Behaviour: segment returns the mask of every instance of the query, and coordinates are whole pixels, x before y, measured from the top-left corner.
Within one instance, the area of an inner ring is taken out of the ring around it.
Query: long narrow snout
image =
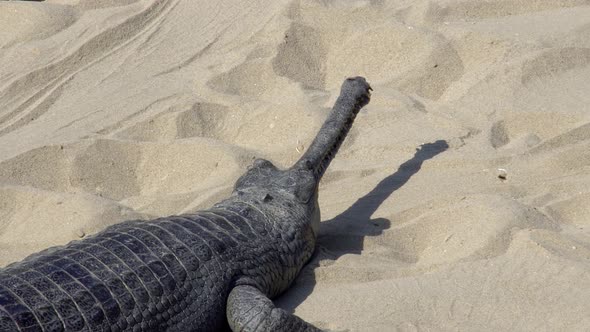
[[[360,109],[369,103],[371,87],[363,77],[353,77],[345,80],[341,88],[340,95],[326,120],[315,138],[305,153],[297,162],[293,167],[312,169],[314,175],[317,180],[321,179],[325,171],[336,154],[350,129]]]

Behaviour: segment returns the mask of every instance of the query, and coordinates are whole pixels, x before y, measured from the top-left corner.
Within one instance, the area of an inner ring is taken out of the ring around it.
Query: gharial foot
[[[228,322],[233,332],[263,332],[267,331],[286,332],[321,332],[321,330],[294,315],[288,313],[282,309],[275,307],[272,301],[256,288],[252,286],[242,285],[232,289],[228,298],[226,311]]]

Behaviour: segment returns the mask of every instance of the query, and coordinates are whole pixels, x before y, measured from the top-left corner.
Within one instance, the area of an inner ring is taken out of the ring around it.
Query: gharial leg
[[[272,301],[256,288],[252,286],[243,285],[234,287],[229,295],[226,312],[228,321],[233,332],[261,332],[265,331],[290,332],[320,332],[321,330],[306,322],[294,315],[288,313],[282,309],[275,307]]]

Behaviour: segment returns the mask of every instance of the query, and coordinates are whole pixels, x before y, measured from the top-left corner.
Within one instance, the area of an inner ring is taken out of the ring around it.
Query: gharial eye
[[[256,158],[258,159],[255,159],[252,166],[254,167],[265,168],[269,167],[267,168],[273,167],[273,164],[269,161],[265,159],[260,158]]]

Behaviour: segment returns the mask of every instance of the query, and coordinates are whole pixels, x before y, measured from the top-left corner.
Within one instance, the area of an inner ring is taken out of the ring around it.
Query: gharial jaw
[[[234,192],[247,191],[260,191],[262,195],[271,192],[283,194],[296,198],[298,202],[306,203],[310,201],[317,191],[317,187],[325,171],[336,154],[349,131],[359,111],[369,102],[372,88],[363,77],[354,77],[346,79],[341,88],[341,92],[334,106],[312,143],[302,157],[288,170],[279,170],[269,161],[262,159],[257,159],[246,173],[238,179],[234,188]]]
[[[332,110],[317,135],[308,149],[292,168],[306,168],[312,170],[315,178],[319,181],[340,147],[351,127],[360,109],[369,103],[372,89],[363,77],[355,77],[346,79],[341,88],[341,92]]]

